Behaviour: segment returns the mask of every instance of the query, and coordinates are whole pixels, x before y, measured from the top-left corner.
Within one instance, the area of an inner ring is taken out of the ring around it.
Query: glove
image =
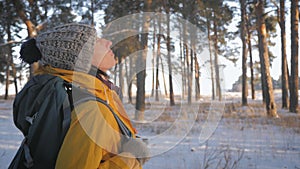
[[[136,157],[136,158],[140,163],[142,165],[147,162],[150,158],[150,152],[147,146],[142,140],[133,138],[130,138],[129,140],[122,145],[122,151],[124,152],[128,152],[132,154],[132,155]]]

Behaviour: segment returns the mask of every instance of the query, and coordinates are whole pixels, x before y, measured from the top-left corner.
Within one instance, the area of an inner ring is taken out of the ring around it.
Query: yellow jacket
[[[91,169],[95,168],[108,169],[140,169],[141,167],[137,159],[133,157],[130,153],[121,152],[121,141],[120,130],[116,121],[113,115],[107,107],[101,103],[96,101],[87,101],[75,107],[71,114],[71,123],[57,158],[56,165],[56,169],[70,169],[68,168],[77,169]],[[37,74],[46,73],[61,77],[63,79],[76,85],[85,90],[86,90],[105,101],[112,107],[114,111],[131,132],[135,135],[136,131],[132,126],[119,98],[117,94],[95,77],[84,73],[77,72],[54,68],[48,67],[42,67],[37,72]]]

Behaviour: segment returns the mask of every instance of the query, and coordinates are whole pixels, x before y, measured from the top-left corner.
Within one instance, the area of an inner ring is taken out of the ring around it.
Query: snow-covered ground
[[[0,168],[3,169],[7,168],[10,162],[14,156],[20,144],[23,137],[20,131],[14,126],[12,114],[12,100],[0,100]]]
[[[250,107],[240,107],[237,99],[231,98],[224,103],[224,112],[213,128],[212,134],[204,143],[200,136],[206,129],[204,127],[209,118],[209,114],[213,113],[217,106],[212,106],[211,103],[200,103],[200,107],[195,104],[187,108],[184,102],[174,107],[170,107],[163,102],[148,105],[149,111],[145,112],[146,121],[136,126],[142,136],[148,137],[148,145],[151,149],[152,157],[144,166],[145,169],[152,169],[156,168],[165,169],[200,169],[209,168],[213,169],[217,168],[244,169],[300,169],[300,116],[279,109],[280,119],[274,119],[266,117],[263,107],[260,107],[260,101],[250,101]],[[22,139],[21,133],[17,130],[12,121],[12,100],[5,101],[0,99],[0,169],[6,168],[12,159],[17,150]],[[133,107],[129,105],[124,105],[130,112]],[[129,113],[130,116],[134,115]]]
[[[185,139],[168,152],[153,157],[144,167],[148,169],[156,168],[173,169],[182,169],[225,168],[248,169],[280,169],[291,168],[295,169],[300,168],[300,130],[283,126],[279,126],[267,118],[257,118],[248,119],[230,118],[223,118],[220,122],[217,128],[211,137],[206,142],[201,144],[198,140],[201,126],[197,123]],[[165,138],[165,143],[171,138]]]

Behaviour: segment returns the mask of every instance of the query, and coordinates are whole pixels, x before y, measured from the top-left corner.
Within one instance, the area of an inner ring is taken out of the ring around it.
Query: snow
[[[253,169],[257,168],[261,169],[288,168],[300,168],[300,129],[287,128],[283,126],[278,126],[274,124],[266,117],[259,117],[254,119],[247,119],[223,118],[220,122],[217,128],[211,137],[205,143],[200,144],[198,139],[201,127],[199,123],[195,125],[187,137],[181,142],[169,151],[151,158],[151,160],[143,167],[148,169],[153,168],[162,168],[166,169],[170,168],[190,168],[194,169],[199,168],[204,168],[209,163],[209,168],[226,168],[225,165],[228,164],[227,168],[232,168]],[[238,162],[235,167],[234,162]],[[229,159],[226,163],[225,159]],[[170,138],[164,138],[167,140]]]
[[[148,169],[158,168],[163,169],[196,169],[213,168],[260,169],[300,169],[300,116],[281,109],[278,110],[280,118],[270,118],[265,115],[265,110],[260,104],[261,100],[253,101],[249,100],[249,106],[239,107],[239,94],[235,93],[228,96],[226,101],[222,103],[224,112],[221,115],[220,119],[214,118],[218,121],[209,121],[209,117],[222,109],[222,105],[218,107],[204,99],[198,104],[187,106],[185,102],[181,102],[174,107],[169,106],[163,102],[160,103],[152,101],[148,106],[148,110],[145,114],[146,120],[142,123],[136,125],[140,135],[147,138],[147,143],[152,155],[151,159],[145,164],[143,168]],[[22,139],[22,135],[13,124],[12,113],[12,106],[13,100],[0,100],[0,169],[7,168],[18,148]],[[209,124],[213,124],[211,133],[208,138],[203,140],[203,133],[208,131],[206,124],[208,122],[215,122]],[[133,105],[125,104],[131,118],[134,114],[132,112]]]
[[[23,137],[20,131],[14,126],[12,114],[12,100],[0,100],[0,168],[2,169],[7,168],[10,162],[14,156],[20,144]]]

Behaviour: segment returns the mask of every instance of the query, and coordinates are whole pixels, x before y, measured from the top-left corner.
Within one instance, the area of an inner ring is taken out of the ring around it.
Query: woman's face
[[[110,48],[112,44],[112,42],[108,40],[101,38],[97,38],[94,49],[94,54],[92,58],[92,65],[95,66],[104,72],[113,67],[116,63],[116,61],[114,57],[114,54]]]

